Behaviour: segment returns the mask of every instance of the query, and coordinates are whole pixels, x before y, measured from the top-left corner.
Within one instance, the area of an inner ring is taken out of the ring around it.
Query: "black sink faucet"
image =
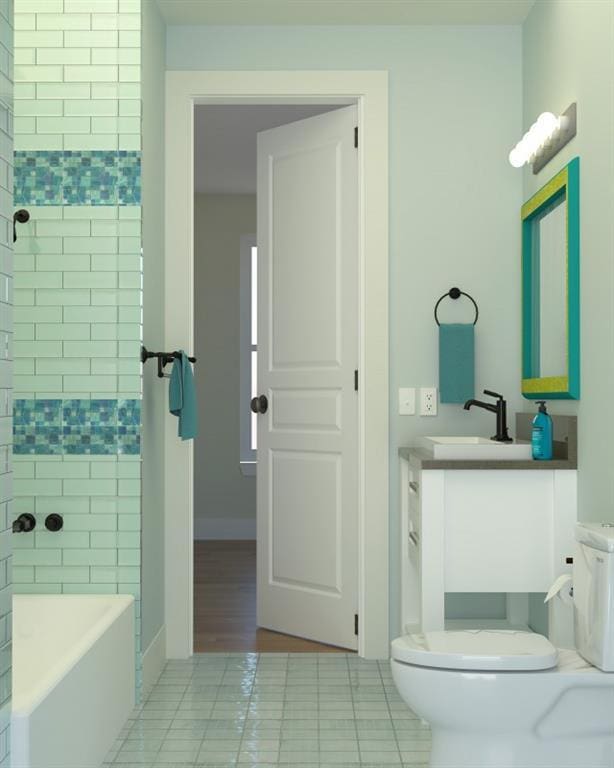
[[[507,405],[501,394],[488,390],[484,390],[484,394],[498,399],[496,404],[481,401],[473,399],[467,400],[464,405],[464,409],[467,410],[474,406],[490,411],[496,414],[496,435],[490,439],[500,442],[513,442],[512,438],[509,437],[507,423]]]

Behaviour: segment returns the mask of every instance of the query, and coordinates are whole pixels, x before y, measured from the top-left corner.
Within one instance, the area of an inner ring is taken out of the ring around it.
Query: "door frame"
[[[388,237],[388,72],[378,71],[320,71],[170,71],[166,72],[165,141],[165,350],[184,349],[192,355],[194,340],[193,280],[194,270],[194,135],[194,107],[198,104],[292,104],[321,103],[357,104],[359,131],[359,303],[359,402],[358,493],[359,547],[358,568],[359,654],[366,658],[389,658],[389,540]],[[167,413],[165,420],[164,504],[165,508],[165,617],[167,658],[189,658],[193,652],[193,442],[178,440],[176,418]],[[196,376],[206,365],[206,361],[197,361]]]

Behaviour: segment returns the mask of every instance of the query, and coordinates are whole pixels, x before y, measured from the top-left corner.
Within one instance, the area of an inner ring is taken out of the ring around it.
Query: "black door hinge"
[[[358,148],[358,126],[355,126],[354,131],[354,147],[357,148]]]
[[[355,391],[358,391],[358,369],[355,369],[354,374],[354,387]]]
[[[355,614],[354,617],[354,633],[357,637],[358,635],[359,619],[358,614]]]

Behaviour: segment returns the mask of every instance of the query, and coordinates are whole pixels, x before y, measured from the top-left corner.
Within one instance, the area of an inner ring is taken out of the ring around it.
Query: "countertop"
[[[401,457],[408,459],[412,457],[414,461],[420,465],[421,469],[473,470],[560,470],[577,469],[577,464],[568,459],[555,459],[546,461],[526,460],[507,460],[503,459],[483,460],[466,460],[436,459],[425,449],[413,447],[401,447],[398,452]]]
[[[419,464],[421,469],[470,470],[573,470],[577,469],[577,418],[573,416],[559,416],[551,414],[553,421],[553,432],[555,439],[553,443],[553,459],[545,461],[539,460],[507,460],[503,459],[481,460],[466,460],[434,459],[429,451],[421,447],[400,447],[398,452],[401,457],[409,459],[411,455],[414,462]],[[518,413],[516,417],[516,435],[518,440],[530,440],[531,424],[534,414]]]

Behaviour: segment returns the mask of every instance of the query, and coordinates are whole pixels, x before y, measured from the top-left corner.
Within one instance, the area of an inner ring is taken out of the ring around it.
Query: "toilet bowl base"
[[[614,733],[608,738],[557,738],[541,739],[525,733],[507,732],[485,736],[483,732],[460,733],[431,725],[432,747],[431,751],[430,768],[612,768],[614,764]]]

